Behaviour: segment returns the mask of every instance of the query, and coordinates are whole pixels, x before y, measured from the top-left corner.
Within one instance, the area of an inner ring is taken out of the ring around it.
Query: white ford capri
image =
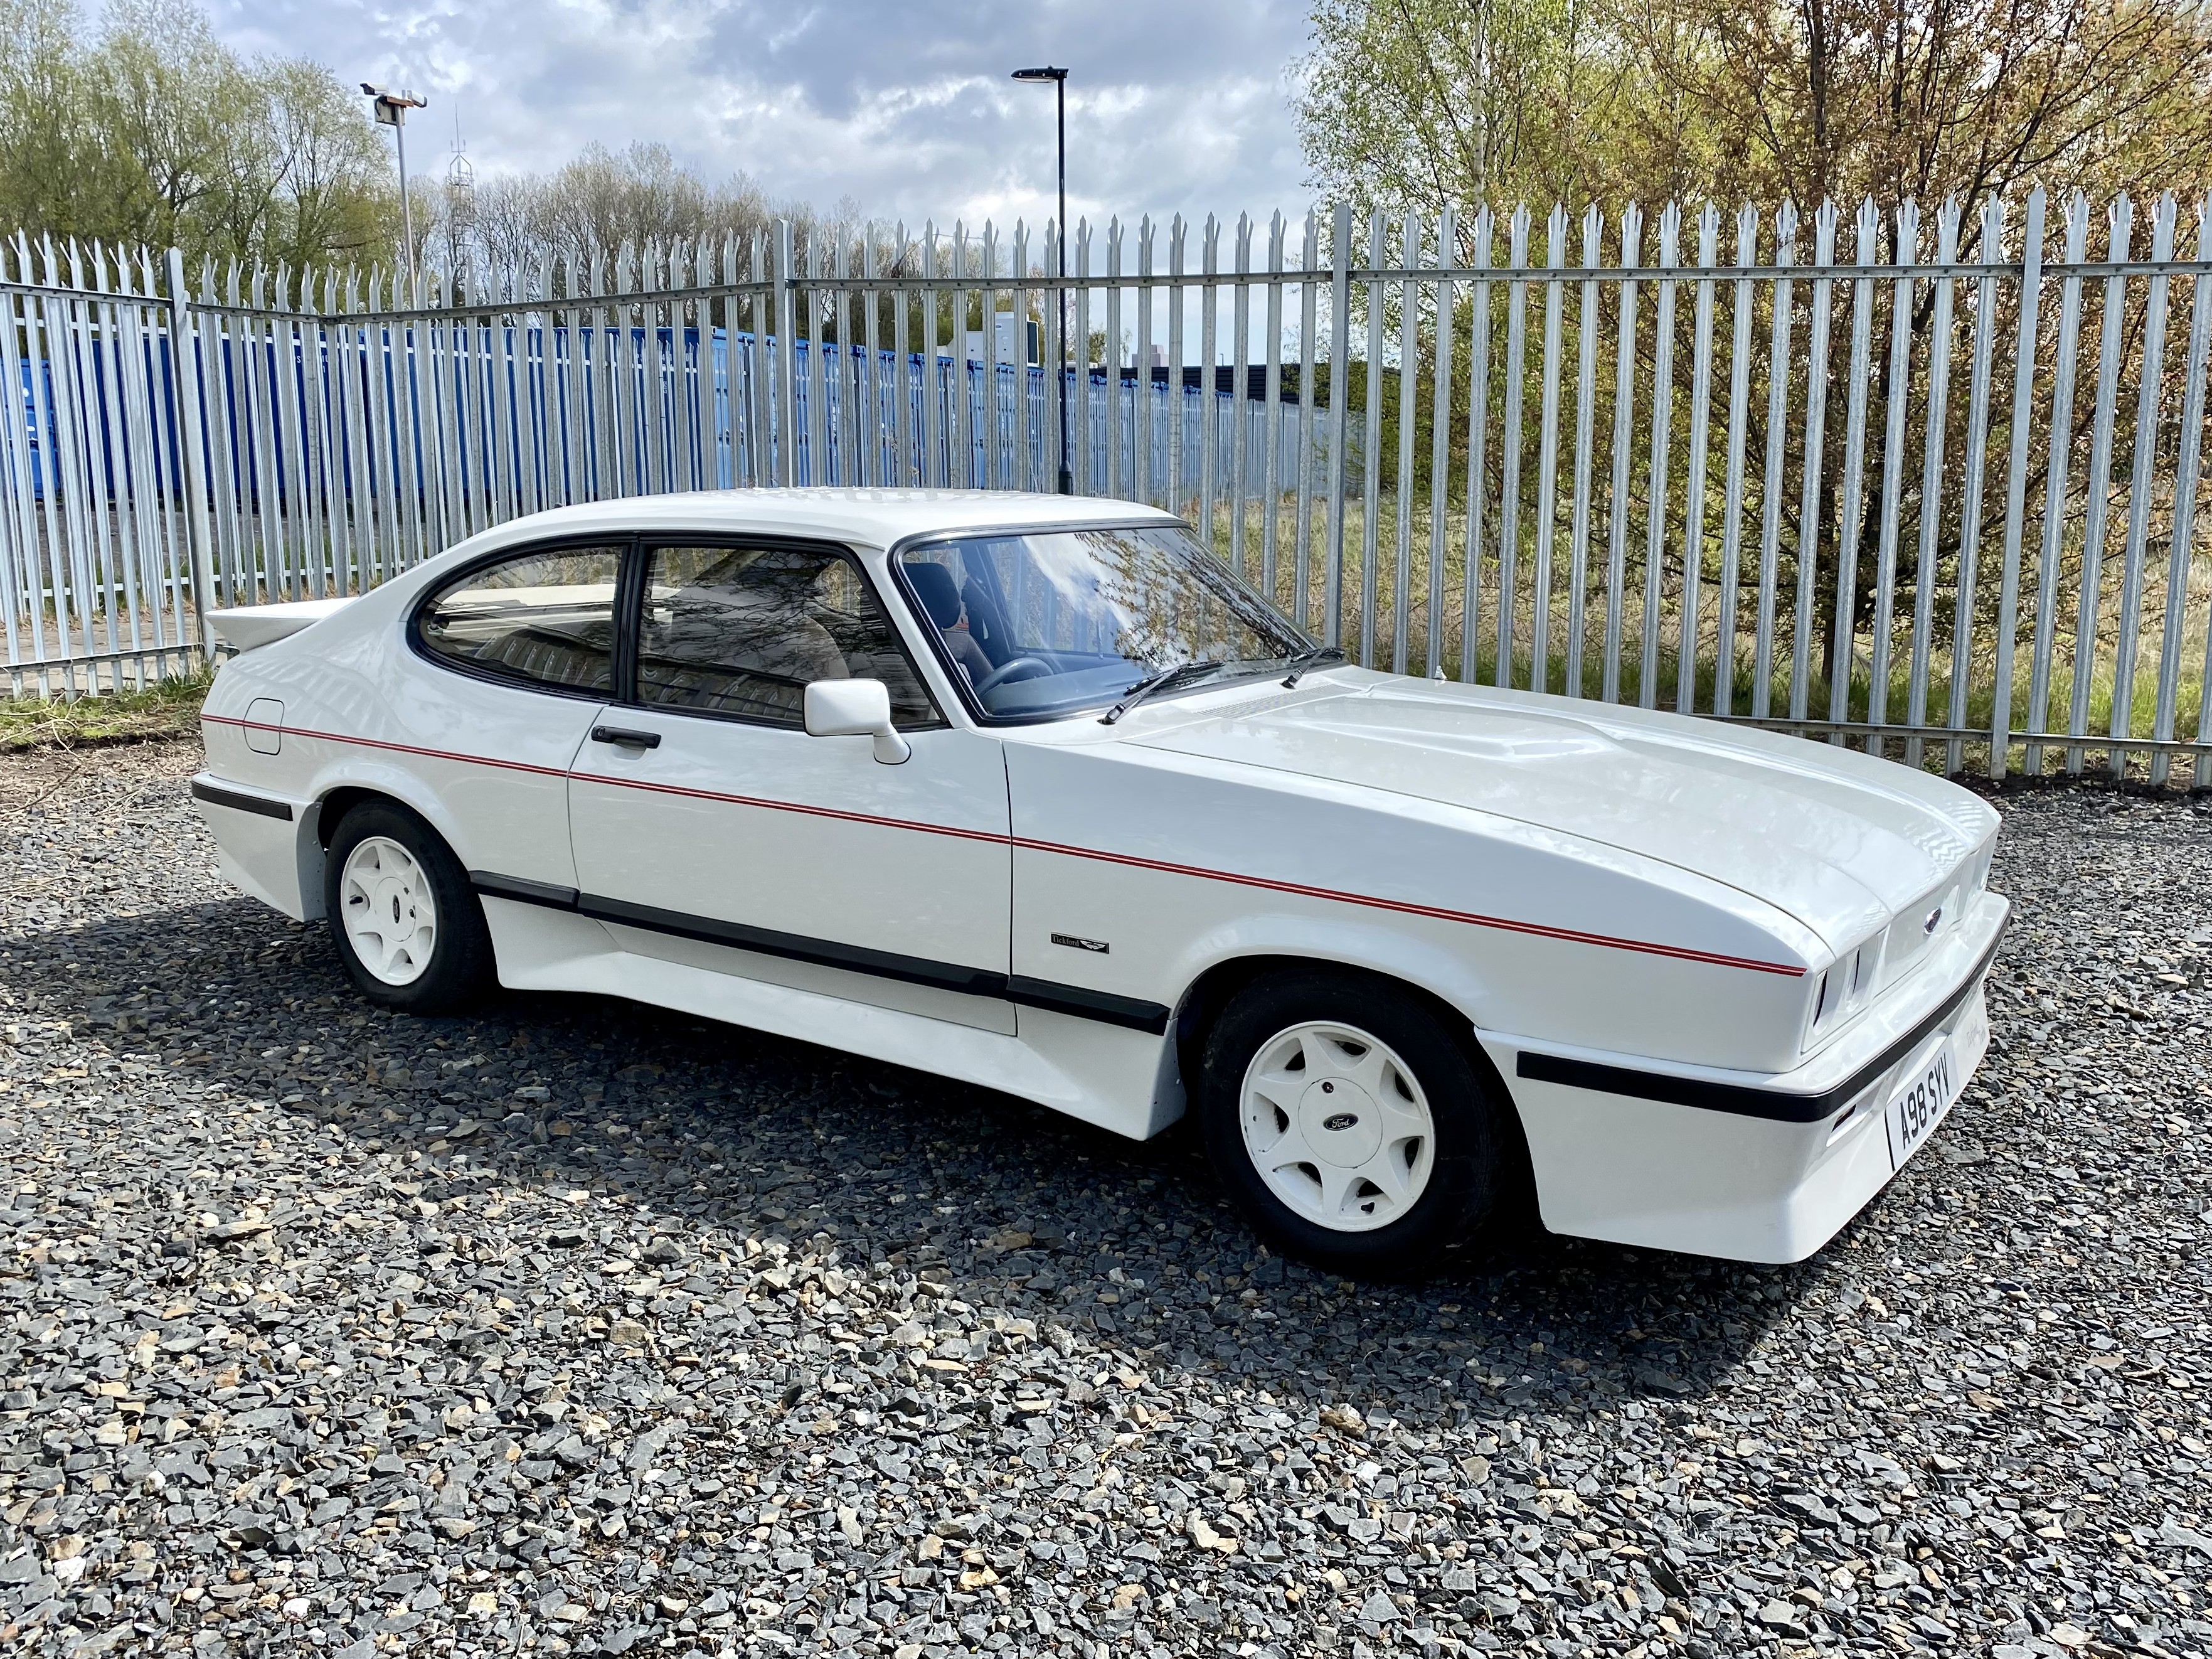
[[[361,598],[222,613],[233,646],[204,714],[209,766],[191,785],[234,882],[298,921],[327,920],[343,967],[371,1000],[422,1013],[453,1010],[490,985],[611,994],[844,1049],[1006,1091],[1139,1139],[1194,1111],[1220,1178],[1276,1247],[1345,1272],[1413,1272],[1534,1196],[1545,1224],[1561,1233],[1772,1263],[1814,1252],[1893,1177],[1952,1107],[1987,1047],[1983,981],[2009,908],[1986,884],[1997,817],[1967,792],[1906,768],[1825,745],[1660,713],[1364,672],[1315,645],[1164,514],[1121,502],[984,493],[803,490],[654,497],[556,510],[489,530]]]

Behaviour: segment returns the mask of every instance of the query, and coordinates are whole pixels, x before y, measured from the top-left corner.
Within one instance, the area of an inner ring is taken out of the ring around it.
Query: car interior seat
[[[963,600],[951,570],[946,566],[933,562],[910,562],[902,567],[925,613],[940,631],[951,629],[958,623]]]
[[[1012,634],[994,595],[972,577],[963,584],[961,595],[969,610],[971,633],[976,635],[979,644],[995,665],[1001,665],[1021,653],[1013,643]]]

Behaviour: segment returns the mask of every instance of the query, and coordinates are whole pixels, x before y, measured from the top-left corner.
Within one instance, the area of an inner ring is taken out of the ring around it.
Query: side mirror
[[[888,689],[882,681],[872,679],[826,679],[811,682],[805,687],[804,718],[806,732],[816,737],[868,736],[873,739],[873,758],[879,763],[895,766],[908,759],[911,747],[893,726]]]

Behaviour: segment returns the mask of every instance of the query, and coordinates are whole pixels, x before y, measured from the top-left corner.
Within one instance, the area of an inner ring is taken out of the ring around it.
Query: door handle
[[[659,733],[600,725],[592,727],[590,735],[592,741],[622,746],[648,750],[657,748],[662,740]]]

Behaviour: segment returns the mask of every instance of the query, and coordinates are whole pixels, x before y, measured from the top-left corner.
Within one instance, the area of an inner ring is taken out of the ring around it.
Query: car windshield
[[[1006,719],[1049,719],[1111,705],[1146,679],[1181,668],[1171,689],[1213,685],[1240,676],[1274,672],[1312,647],[1310,641],[1180,526],[1158,525],[992,535],[927,544],[899,554],[904,581],[950,660],[988,716]]]

